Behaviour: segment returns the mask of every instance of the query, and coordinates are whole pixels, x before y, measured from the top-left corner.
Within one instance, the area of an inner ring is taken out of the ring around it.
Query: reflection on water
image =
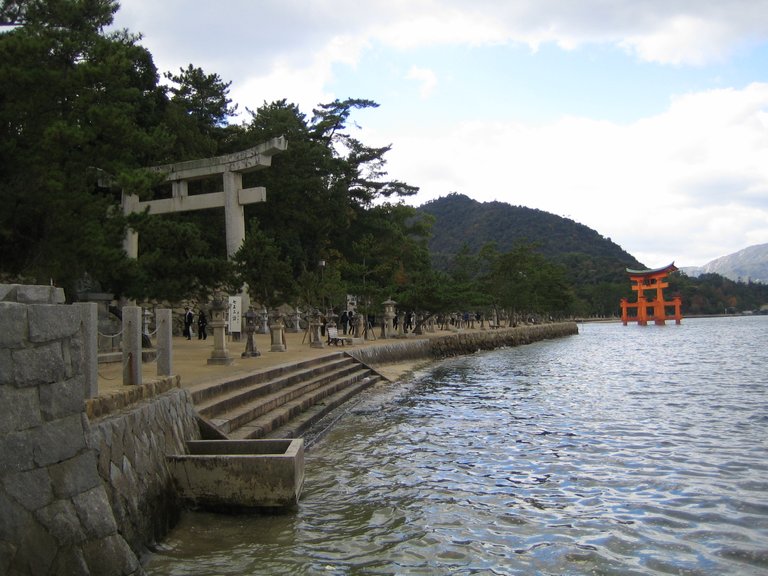
[[[583,324],[578,336],[450,360],[428,369],[409,383],[372,391],[307,454],[307,477],[299,511],[292,515],[251,517],[188,513],[146,568],[151,575],[198,574],[768,574],[768,317],[688,320],[679,326],[649,327]]]

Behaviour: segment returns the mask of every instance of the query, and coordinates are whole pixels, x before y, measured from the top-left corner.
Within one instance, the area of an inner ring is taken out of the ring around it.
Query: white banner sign
[[[229,314],[228,329],[229,333],[241,333],[242,317],[242,298],[238,296],[229,296]]]

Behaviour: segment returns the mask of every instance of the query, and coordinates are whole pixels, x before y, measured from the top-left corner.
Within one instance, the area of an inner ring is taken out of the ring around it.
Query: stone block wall
[[[192,405],[187,393],[177,387],[159,386],[160,395],[139,394],[141,401],[91,422],[86,411],[87,381],[89,344],[84,319],[88,317],[82,307],[62,305],[63,295],[59,289],[45,286],[0,285],[0,478],[0,574],[13,576],[74,574],[125,575],[143,574],[138,557],[144,546],[163,535],[176,513],[164,454],[181,450],[185,439],[198,437]]]
[[[98,474],[106,491],[110,506],[121,535],[135,552],[140,555],[150,546],[163,538],[177,522],[182,505],[177,496],[165,459],[165,455],[186,453],[185,440],[201,438],[190,393],[180,388],[173,388],[166,392],[91,423],[89,442],[96,452]]]

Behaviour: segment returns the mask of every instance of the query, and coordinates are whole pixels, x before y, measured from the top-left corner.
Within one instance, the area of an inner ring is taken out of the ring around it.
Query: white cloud
[[[412,66],[406,75],[405,78],[409,80],[416,80],[420,85],[419,92],[421,99],[427,99],[431,95],[437,84],[437,75],[430,69]]]
[[[727,22],[710,20],[694,15],[679,15],[660,22],[655,29],[642,33],[631,34],[618,44],[637,54],[642,60],[677,65],[684,64],[703,65],[709,62],[721,60],[730,52],[729,48],[738,40],[730,37],[730,30]]]
[[[175,70],[190,63],[216,71],[225,79],[239,79],[247,69],[249,77],[270,75],[273,67],[284,65],[304,69],[312,65],[318,52],[326,53],[333,61],[351,63],[357,59],[360,48],[373,41],[399,49],[439,45],[483,45],[505,43],[524,43],[534,48],[548,42],[569,50],[585,43],[607,43],[623,46],[645,60],[671,64],[700,64],[723,58],[744,43],[768,38],[765,15],[768,11],[768,0],[612,0],[587,0],[566,3],[559,0],[478,0],[468,3],[463,0],[316,0],[309,2],[278,0],[230,0],[219,4],[201,0],[122,0],[116,24],[145,34],[145,41],[162,65],[161,70]],[[342,50],[333,50],[340,37],[345,39]]]
[[[322,102],[328,102],[334,100],[334,95],[325,88],[332,78],[334,64],[343,63],[353,67],[356,63],[358,53],[366,47],[364,40],[357,37],[336,36],[330,39],[323,49],[313,53],[311,59],[300,64],[276,60],[268,67],[250,69],[237,83],[233,83],[231,93],[233,101],[240,103],[242,108],[247,107],[254,110],[264,102],[271,102],[285,98],[290,102],[298,105],[303,113],[310,115],[313,108]]]
[[[364,9],[377,24],[366,28],[366,33],[387,45],[403,49],[421,46],[446,45],[485,45],[505,43],[527,44],[534,50],[546,43],[552,43],[566,50],[572,50],[584,44],[603,43],[620,46],[635,54],[642,60],[666,64],[697,66],[723,60],[744,44],[754,41],[765,41],[768,35],[765,19],[768,8],[767,0],[735,0],[726,3],[719,0],[615,0],[608,2],[601,0],[587,0],[566,3],[559,0],[479,0],[469,3],[459,0],[419,0],[407,3],[366,2]]]
[[[626,126],[580,118],[566,118],[544,125],[469,122],[447,127],[441,132],[399,134],[389,158],[389,172],[421,188],[418,203],[457,191],[482,201],[498,200],[544,210],[577,220],[608,236],[649,266],[662,265],[673,259],[684,265],[695,265],[754,243],[768,242],[768,137],[764,123],[768,102],[768,84],[754,84],[742,90],[722,90],[692,94],[676,99],[665,113]]]

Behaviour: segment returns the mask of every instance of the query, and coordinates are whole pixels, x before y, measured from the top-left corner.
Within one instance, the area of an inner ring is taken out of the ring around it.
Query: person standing
[[[189,340],[191,340],[191,327],[193,323],[194,316],[192,312],[189,307],[185,307],[183,335]]]
[[[207,340],[207,333],[206,329],[207,323],[207,317],[203,309],[200,309],[198,316],[198,340]]]

